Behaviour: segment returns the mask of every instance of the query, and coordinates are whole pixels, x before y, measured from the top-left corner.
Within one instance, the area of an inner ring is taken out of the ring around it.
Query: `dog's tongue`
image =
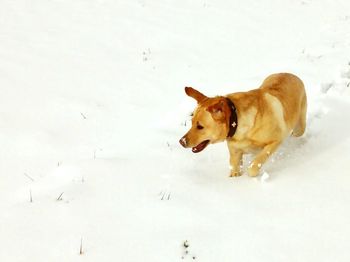
[[[192,152],[195,153],[201,152],[207,145],[209,142],[209,140],[205,140],[207,141],[204,141],[196,146],[192,148]]]

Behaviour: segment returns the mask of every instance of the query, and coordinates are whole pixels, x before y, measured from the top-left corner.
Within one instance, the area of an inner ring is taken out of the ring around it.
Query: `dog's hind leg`
[[[257,155],[248,168],[248,172],[249,176],[254,177],[258,175],[261,167],[266,161],[269,157],[271,155],[276,151],[278,147],[281,143],[281,141],[275,141],[265,146],[260,153],[257,154]]]
[[[303,99],[304,100],[302,100],[299,117],[296,125],[293,130],[292,135],[296,137],[302,136],[304,134],[306,127],[306,123],[307,105],[307,100],[305,95]]]

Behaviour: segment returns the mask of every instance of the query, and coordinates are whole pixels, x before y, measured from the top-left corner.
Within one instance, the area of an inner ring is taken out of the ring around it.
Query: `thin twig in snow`
[[[80,248],[79,254],[82,255],[83,253],[83,240],[81,237]]]
[[[34,182],[34,179],[31,177],[26,173],[23,174],[32,181]]]
[[[80,113],[83,118],[83,119],[87,119],[85,115],[81,112]]]
[[[171,196],[171,192],[170,192],[166,190],[165,191],[161,191],[158,195],[160,198],[160,200],[170,200]]]
[[[62,200],[62,196],[64,192],[62,192],[57,199],[57,201],[61,201]]]

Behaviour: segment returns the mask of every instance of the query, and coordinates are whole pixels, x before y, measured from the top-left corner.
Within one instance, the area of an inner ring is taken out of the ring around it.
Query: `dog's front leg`
[[[257,154],[257,155],[248,168],[248,172],[249,176],[254,177],[258,175],[261,167],[266,161],[270,155],[274,153],[280,144],[282,142],[278,141],[275,141],[265,146],[260,153]]]
[[[231,142],[228,141],[227,143],[230,154],[230,177],[234,177],[239,176],[241,175],[242,157],[243,152],[240,150],[233,147]]]

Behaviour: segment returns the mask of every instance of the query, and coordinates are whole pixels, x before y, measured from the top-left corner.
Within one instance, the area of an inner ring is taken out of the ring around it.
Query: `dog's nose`
[[[186,147],[187,143],[186,137],[185,136],[183,137],[179,140],[179,142],[183,147]]]

